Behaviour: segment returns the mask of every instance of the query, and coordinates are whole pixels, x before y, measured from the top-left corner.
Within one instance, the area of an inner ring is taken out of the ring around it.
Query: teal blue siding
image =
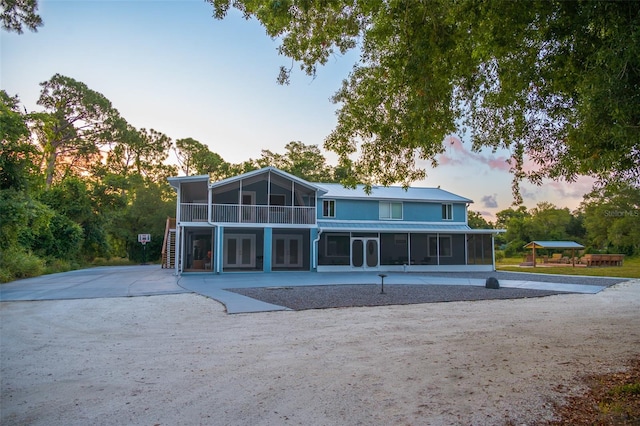
[[[466,217],[465,215],[466,207],[464,203],[453,203],[453,216],[452,220],[442,220],[442,203],[416,202],[404,202],[403,203],[403,221],[420,222],[426,222],[465,223]],[[336,199],[336,213],[335,220],[379,220],[379,200],[356,200]],[[317,218],[323,219],[322,212],[322,200],[320,200],[317,207]]]
[[[465,222],[466,220],[466,205],[464,204],[454,204],[453,207],[453,221],[456,222]]]
[[[272,228],[266,227],[264,231],[263,266],[263,272],[271,272],[272,268]]]
[[[336,220],[379,220],[379,212],[378,201],[362,200],[352,200],[338,199],[336,202]],[[318,217],[322,219],[322,203],[319,204]]]

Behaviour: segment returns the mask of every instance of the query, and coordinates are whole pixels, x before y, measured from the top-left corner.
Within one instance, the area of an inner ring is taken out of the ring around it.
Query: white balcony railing
[[[208,211],[206,203],[180,203],[180,221],[185,222],[206,222],[208,218]]]
[[[315,207],[285,206],[247,205],[219,204],[213,204],[211,218],[212,222],[234,223],[253,223],[276,224],[316,224],[315,218],[316,211]],[[181,203],[181,222],[208,221],[207,204],[195,203]]]

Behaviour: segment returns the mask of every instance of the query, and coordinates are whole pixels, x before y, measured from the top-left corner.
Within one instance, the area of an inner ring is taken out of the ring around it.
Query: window
[[[331,217],[331,218],[335,217],[335,200],[323,200],[323,212],[322,216],[325,217]]]
[[[285,195],[279,194],[270,194],[270,197],[269,204],[273,206],[285,206],[285,203],[286,199]]]
[[[442,219],[445,220],[451,220],[453,219],[452,208],[452,204],[442,204]]]
[[[379,219],[386,219],[401,220],[403,216],[402,212],[403,205],[399,202],[379,202]]]

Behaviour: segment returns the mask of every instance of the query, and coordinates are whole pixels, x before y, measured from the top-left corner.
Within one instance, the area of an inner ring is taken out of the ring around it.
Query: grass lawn
[[[501,271],[526,272],[567,275],[602,276],[607,277],[640,278],[640,257],[635,257],[625,258],[622,266],[598,267],[574,266],[569,265],[545,264],[539,264],[535,267],[530,267],[518,266],[523,261],[521,256],[516,258],[505,258],[496,262],[496,270]]]

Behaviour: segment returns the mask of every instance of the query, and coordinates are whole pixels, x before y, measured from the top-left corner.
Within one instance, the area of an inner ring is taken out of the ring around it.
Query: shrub
[[[510,242],[509,242],[506,247],[504,253],[505,257],[514,257],[525,252],[525,250],[523,247],[527,243],[521,240],[514,240]]]
[[[17,279],[32,277],[42,275],[45,269],[44,261],[31,253],[28,253],[16,248],[9,248],[0,255],[0,279],[3,282],[8,282]]]

